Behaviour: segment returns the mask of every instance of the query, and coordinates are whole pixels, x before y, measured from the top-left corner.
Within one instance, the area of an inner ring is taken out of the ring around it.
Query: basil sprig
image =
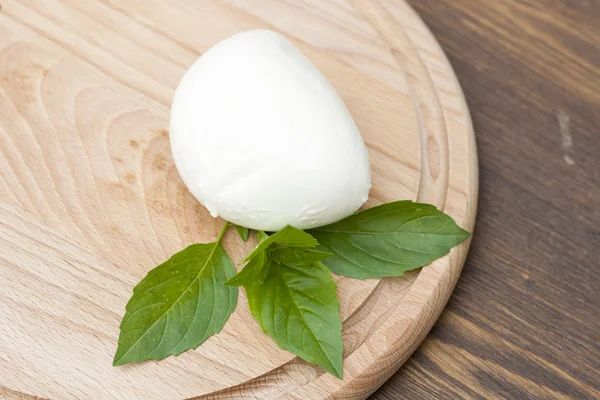
[[[453,219],[431,205],[398,200],[356,213],[336,223],[304,232],[290,226],[270,235],[257,230],[258,245],[243,260],[244,268],[237,274],[220,241],[229,225],[225,224],[216,242],[191,245],[151,271],[134,289],[123,319],[114,366],[151,359],[160,359],[195,348],[221,329],[237,304],[237,286],[245,287],[251,312],[265,332],[282,348],[312,363],[317,364],[342,379],[342,350],[341,322],[335,284],[330,273],[360,279],[400,276],[407,271],[422,267],[443,256],[471,235],[456,224]],[[235,226],[242,240],[248,240],[249,229]]]

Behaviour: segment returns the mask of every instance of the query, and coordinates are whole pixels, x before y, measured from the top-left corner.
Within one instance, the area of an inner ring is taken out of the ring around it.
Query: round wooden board
[[[153,267],[190,243],[213,241],[224,221],[212,219],[184,187],[173,164],[168,141],[169,104],[174,90],[185,69],[212,44],[240,31],[257,28],[275,29],[285,35],[331,80],[352,113],[370,150],[374,185],[367,207],[401,198],[431,203],[453,216],[459,225],[472,232],[477,204],[477,157],[470,117],[458,82],[440,47],[420,19],[402,0],[312,0],[146,1],[100,0],[3,0],[0,19],[0,280],[0,397],[164,399],[185,398],[284,398],[288,399],[365,398],[398,369],[422,341],[443,308],[459,276],[470,243],[463,243],[434,264],[400,278],[362,281],[337,278],[344,327],[344,380],[339,380],[277,348],[252,319],[242,290],[236,311],[223,330],[197,349],[159,362],[148,362],[116,368],[111,366],[126,302],[134,285]],[[242,245],[231,229],[224,241],[231,256],[237,263],[254,243]]]

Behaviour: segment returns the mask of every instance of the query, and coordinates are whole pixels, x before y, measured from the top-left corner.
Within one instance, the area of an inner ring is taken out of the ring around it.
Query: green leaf
[[[275,249],[270,252],[270,257],[274,262],[289,265],[306,265],[315,262],[323,261],[324,260],[332,255],[332,253],[323,252],[311,249],[289,247],[291,248],[283,248]]]
[[[327,268],[321,263],[316,262],[306,266],[293,266],[274,263],[268,270],[264,283],[255,281],[245,287],[251,311],[265,332],[269,334],[280,347],[291,352],[307,361],[321,366],[339,378],[342,378],[342,351],[341,320],[339,314],[339,305],[336,293],[336,286]]]
[[[220,331],[237,304],[237,288],[223,285],[226,280],[234,275],[235,269],[219,241],[227,226],[227,224],[217,242],[206,244],[194,244],[174,255],[167,261],[150,271],[146,277],[134,288],[132,297],[126,307],[126,313],[122,321],[118,347],[113,364],[116,366],[151,359],[159,360],[197,347],[212,335]]]
[[[236,225],[236,229],[241,239],[245,242],[247,242],[249,237],[249,229],[241,226]]]
[[[265,274],[270,262],[267,251],[263,251],[251,260],[248,263],[242,270],[230,279],[225,282],[226,285],[237,286],[247,285],[256,280],[264,281]]]
[[[258,240],[259,243],[267,239],[268,239],[269,235],[268,235],[263,231],[256,231],[256,236]]]
[[[399,201],[374,207],[352,215],[336,223],[309,231],[319,242],[317,249],[334,254],[322,262],[338,275],[361,279],[403,275],[404,272],[424,266],[448,253],[451,248],[467,239],[471,235],[458,226],[451,217],[439,211],[432,205],[403,201]]]
[[[244,262],[250,261],[253,258],[274,244],[286,247],[308,247],[306,248],[314,247],[318,244],[314,237],[303,231],[287,225],[285,228],[278,232],[261,240],[257,246],[243,261]]]

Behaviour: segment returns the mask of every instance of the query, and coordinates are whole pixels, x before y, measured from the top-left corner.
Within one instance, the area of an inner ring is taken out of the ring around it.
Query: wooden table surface
[[[480,201],[473,243],[461,277],[446,309],[428,337],[403,368],[373,395],[372,399],[463,398],[507,398],[512,399],[553,398],[599,399],[600,393],[600,0],[409,0],[437,37],[454,67],[470,105],[478,144],[480,168]]]
[[[479,149],[480,175],[479,211],[470,253],[453,296],[428,337],[409,360],[372,398],[376,400],[400,399],[475,398],[541,399],[552,398],[600,399],[600,0],[408,0],[434,32],[454,67],[470,106]]]

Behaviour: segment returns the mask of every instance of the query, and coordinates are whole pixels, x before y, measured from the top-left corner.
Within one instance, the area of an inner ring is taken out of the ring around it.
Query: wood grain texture
[[[600,0],[409,0],[434,33],[450,59],[465,92],[477,134],[480,169],[480,198],[475,237],[460,279],[448,305],[428,337],[403,367],[372,398],[378,400],[418,399],[596,399],[600,398],[600,143]]]
[[[434,204],[454,217],[458,224],[472,231],[477,200],[477,155],[469,113],[453,70],[433,36],[407,3],[393,0],[213,1],[3,0],[0,23],[0,277],[7,283],[0,293],[0,381],[3,396],[39,396],[53,398],[249,398],[313,399],[334,397],[359,399],[369,395],[401,366],[422,341],[443,308],[459,276],[470,243],[458,246],[447,256],[401,278],[362,281],[336,278],[344,327],[344,378],[343,382],[277,348],[251,318],[243,292],[237,309],[223,331],[195,350],[165,360],[113,368],[110,363],[116,347],[119,322],[133,286],[147,271],[190,243],[213,241],[223,221],[213,220],[184,187],[173,164],[168,143],[168,108],[175,86],[188,65],[219,40],[246,29],[269,28],[282,32],[330,79],[350,109],[370,151],[374,185],[367,207],[398,199],[413,199]],[[228,252],[237,263],[254,243],[242,244],[231,231],[224,239]]]

